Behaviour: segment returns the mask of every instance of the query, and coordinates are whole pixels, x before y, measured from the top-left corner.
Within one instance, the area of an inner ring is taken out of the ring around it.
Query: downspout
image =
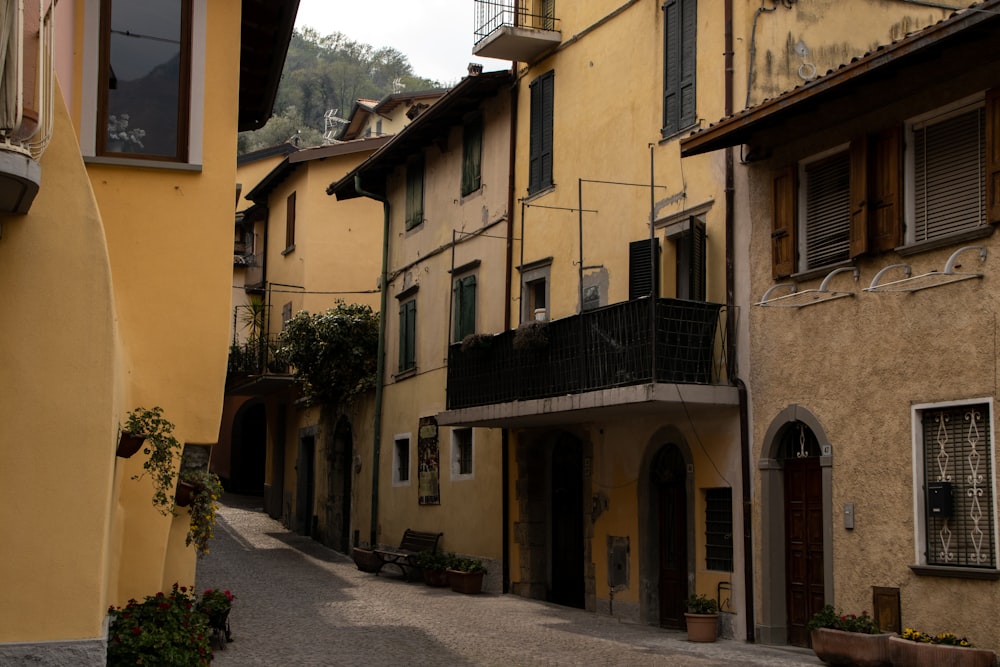
[[[377,546],[380,446],[382,419],[386,337],[386,317],[388,286],[387,282],[388,262],[390,206],[386,197],[362,189],[360,175],[356,172],[354,182],[355,190],[358,194],[383,203],[383,232],[382,265],[380,280],[380,310],[375,393],[375,408],[373,433],[372,485],[370,535],[369,546]]]
[[[738,374],[736,341],[735,282],[735,193],[734,148],[725,148],[725,205],[727,338],[729,342],[727,369],[732,383],[738,388],[740,417],[740,454],[742,497],[742,511],[745,595],[746,636],[749,643],[755,643],[755,599],[752,550],[752,506],[751,493],[749,419],[747,387]],[[724,6],[725,40],[725,109],[724,114],[728,119],[733,113],[734,76],[733,25],[733,0],[725,0]]]
[[[511,67],[514,80],[511,90],[510,105],[509,167],[508,172],[506,270],[504,313],[504,331],[510,330],[511,322],[511,308],[513,269],[512,265],[513,257],[515,166],[517,123],[517,107],[519,96],[519,81],[516,77],[516,62],[512,62]],[[509,430],[505,427],[501,431],[501,467],[502,489],[501,507],[502,513],[502,592],[506,594],[510,592],[510,510]]]

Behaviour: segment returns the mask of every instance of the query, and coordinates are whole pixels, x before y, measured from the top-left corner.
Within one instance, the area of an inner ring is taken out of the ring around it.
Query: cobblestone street
[[[227,496],[220,511],[211,553],[198,564],[198,589],[213,587],[231,589],[237,597],[230,617],[233,640],[223,651],[216,651],[215,665],[219,667],[334,665],[666,665],[689,666],[730,665],[789,667],[821,664],[811,652],[770,648],[723,640],[708,645],[687,642],[685,634],[620,622],[609,617],[507,595],[463,595],[387,576],[375,576],[358,571],[348,557],[288,531],[253,505],[260,499]]]

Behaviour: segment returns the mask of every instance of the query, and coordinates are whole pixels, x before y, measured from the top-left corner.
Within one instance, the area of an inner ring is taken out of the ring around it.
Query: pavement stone
[[[227,495],[222,500],[210,553],[198,563],[197,589],[225,588],[237,595],[230,616],[233,641],[215,653],[215,667],[297,666],[520,666],[603,665],[705,667],[717,665],[787,667],[822,664],[811,651],[761,646],[727,640],[704,644],[688,643],[685,633],[623,622],[612,617],[513,596],[495,594],[463,595],[394,577],[359,572],[351,559],[308,538],[292,533],[261,511],[259,498]]]

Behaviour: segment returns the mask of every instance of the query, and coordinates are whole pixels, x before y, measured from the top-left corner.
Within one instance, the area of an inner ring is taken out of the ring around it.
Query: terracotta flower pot
[[[994,667],[996,663],[996,655],[993,650],[916,642],[893,636],[889,641],[890,657],[893,667]]]
[[[454,592],[466,594],[476,594],[482,591],[483,572],[466,572],[448,569],[447,573],[449,584]]]
[[[145,440],[145,435],[138,434],[134,434],[123,431],[120,436],[116,451],[116,456],[123,458],[129,458],[138,452],[141,448]]]
[[[449,586],[449,576],[447,570],[433,569],[426,568],[422,570],[424,582],[428,585],[434,587],[444,587]]]
[[[181,481],[182,482],[178,482],[175,498],[175,505],[182,507],[187,507],[193,502],[195,495],[200,491],[199,487],[189,483]]]
[[[843,631],[834,629],[820,628],[811,632],[812,647],[818,658],[827,664],[836,666],[879,667],[888,667],[891,663],[889,652],[889,642],[890,634],[871,634]]]
[[[686,624],[687,626],[688,640],[694,642],[712,642],[716,641],[718,634],[718,614],[703,614],[685,613]]]

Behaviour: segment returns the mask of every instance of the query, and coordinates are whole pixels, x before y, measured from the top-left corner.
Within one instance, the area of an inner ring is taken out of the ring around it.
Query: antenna
[[[337,109],[329,109],[324,114],[324,126],[323,139],[324,145],[328,145],[338,143],[336,136],[340,131],[342,127],[346,126],[349,122],[348,120],[338,117],[339,108]]]
[[[400,77],[396,77],[392,82],[392,86],[393,94],[397,94],[401,92],[406,88],[406,84],[402,82]]]

